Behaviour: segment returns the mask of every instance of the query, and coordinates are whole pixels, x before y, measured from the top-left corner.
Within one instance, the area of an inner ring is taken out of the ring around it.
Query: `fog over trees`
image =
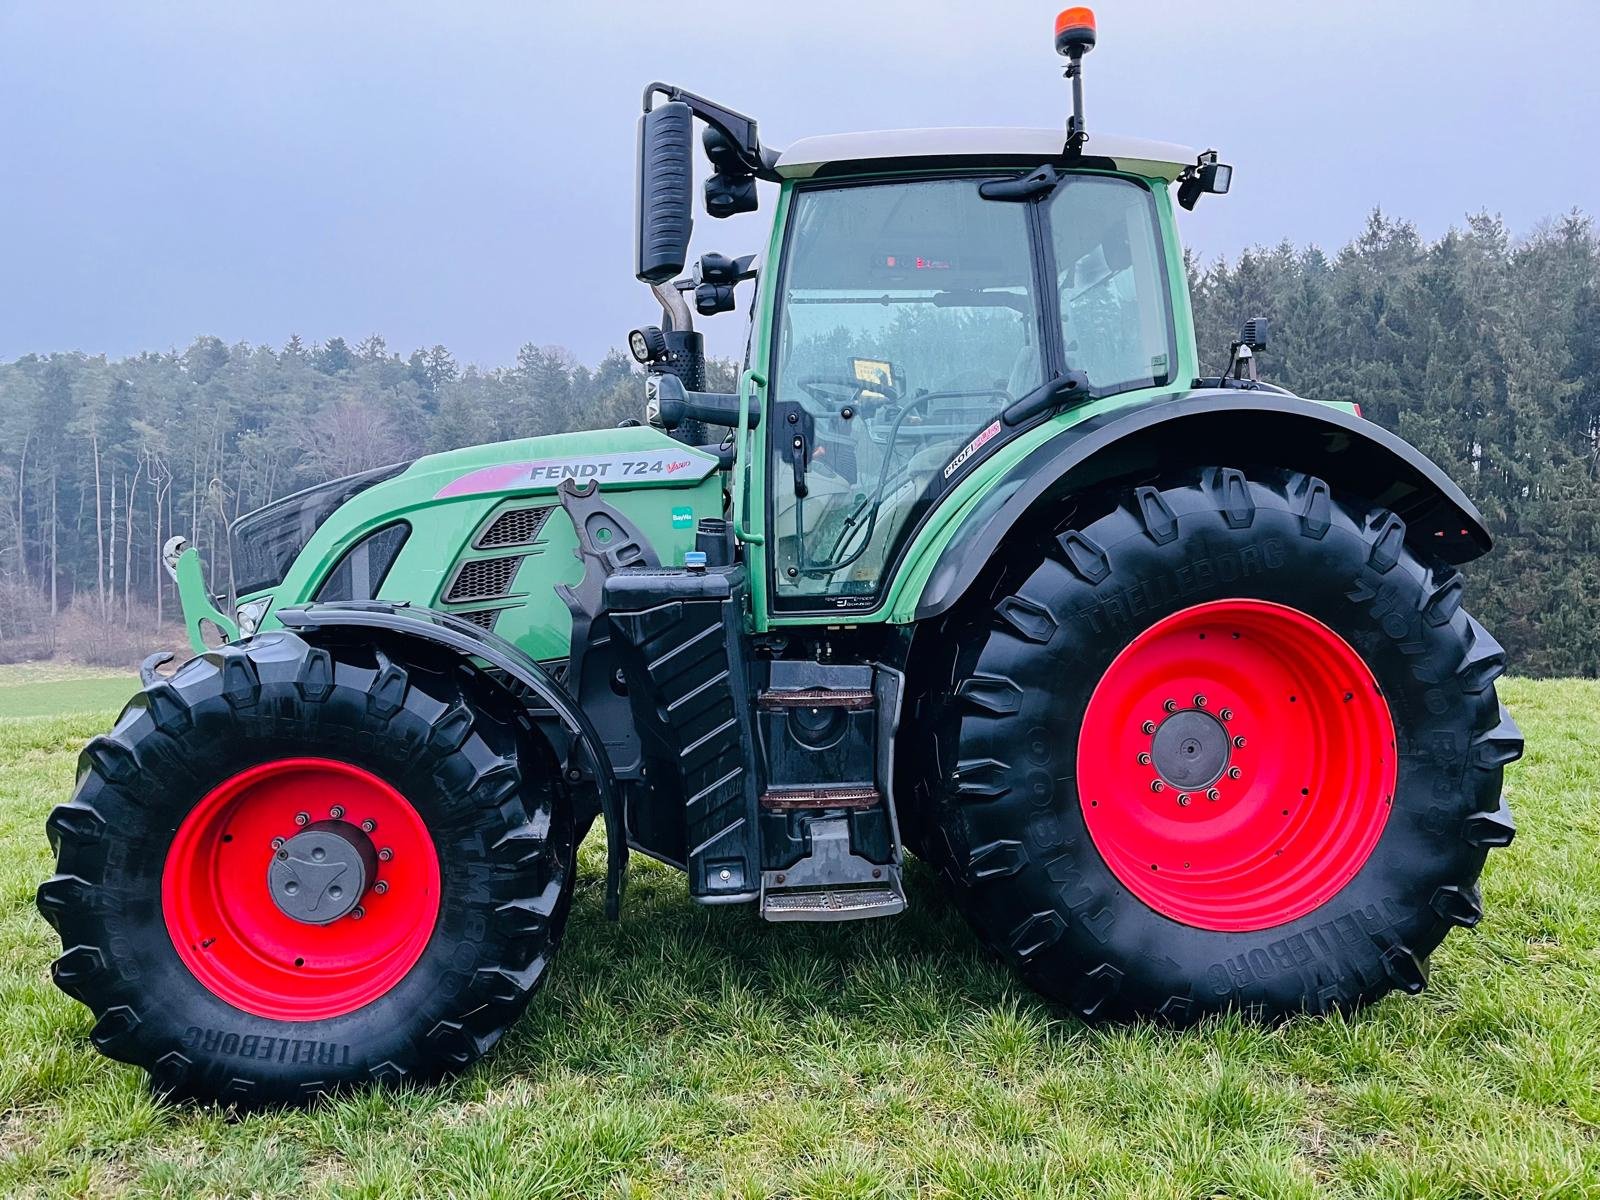
[[[0,366],[0,658],[49,654],[62,613],[88,614],[98,626],[150,631],[175,615],[176,597],[159,564],[159,547],[173,532],[188,535],[204,549],[215,587],[227,584],[226,524],[268,500],[339,475],[461,445],[605,425],[643,414],[643,388],[636,365],[618,350],[589,367],[558,348],[529,343],[512,365],[489,369],[459,364],[443,345],[400,355],[375,336],[272,348],[201,337],[185,349],[114,360],[70,352],[29,355]],[[1365,415],[1417,445],[1455,478],[1481,508],[1497,542],[1493,554],[1467,568],[1469,606],[1505,645],[1517,674],[1600,674],[1600,242],[1588,217],[1573,213],[1520,238],[1486,215],[1429,243],[1409,224],[1374,213],[1361,236],[1334,255],[1285,243],[1226,262],[1189,264],[1204,369],[1216,374],[1241,319],[1258,314],[1272,318],[1274,345],[1261,359],[1264,377],[1311,398],[1359,402]],[[718,386],[732,387],[732,365],[718,364]]]

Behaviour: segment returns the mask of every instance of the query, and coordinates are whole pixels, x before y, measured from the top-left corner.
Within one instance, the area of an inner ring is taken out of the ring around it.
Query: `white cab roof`
[[[916,160],[973,160],[973,165],[1017,161],[1006,165],[1036,165],[1064,157],[1065,127],[1046,128],[962,127],[950,128],[871,131],[817,136],[799,140],[781,153],[775,168],[784,178],[808,178],[831,166],[841,172],[852,165],[903,163],[913,168]],[[1170,181],[1196,160],[1197,150],[1183,145],[1092,133],[1082,150],[1086,159],[1111,159],[1119,170]]]

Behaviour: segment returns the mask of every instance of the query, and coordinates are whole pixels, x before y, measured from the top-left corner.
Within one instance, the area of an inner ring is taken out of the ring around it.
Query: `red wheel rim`
[[[1224,600],[1188,607],[1145,630],[1118,655],[1095,688],[1085,715],[1077,756],[1080,803],[1091,839],[1114,875],[1149,907],[1189,926],[1220,931],[1254,931],[1294,920],[1327,901],[1355,877],[1379,840],[1391,807],[1397,768],[1394,725],[1375,679],[1355,650],[1328,627],[1296,609],[1257,600]]]
[[[416,809],[391,785],[359,767],[325,758],[292,758],[263,763],[231,777],[201,799],[180,824],[167,855],[162,886],[164,918],[176,950],[195,977],[215,995],[247,1013],[280,1020],[317,1020],[351,1012],[390,991],[416,963],[432,934],[439,912],[440,874],[434,843]],[[368,880],[357,910],[326,925],[309,924],[281,912],[268,888],[268,873],[279,839],[291,839],[305,823],[344,820],[356,831],[371,823],[367,836],[378,857],[375,878]]]

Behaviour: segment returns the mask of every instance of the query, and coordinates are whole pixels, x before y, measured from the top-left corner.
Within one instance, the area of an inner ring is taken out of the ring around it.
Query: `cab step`
[[[814,922],[854,920],[895,915],[906,909],[905,897],[895,868],[895,877],[890,885],[809,889],[783,889],[762,895],[761,913],[766,920],[776,922]]]
[[[803,786],[772,789],[763,793],[760,799],[762,809],[772,811],[838,809],[861,810],[877,807],[882,798],[876,787],[824,786]]]
[[[770,921],[838,921],[890,916],[904,911],[906,903],[898,862],[876,864],[852,851],[849,816],[843,813],[813,818],[809,824],[810,853],[785,869],[763,871],[759,906],[762,917]]]
[[[763,710],[779,710],[789,708],[843,708],[851,710],[871,710],[876,704],[874,692],[867,687],[802,686],[761,692],[757,702]]]

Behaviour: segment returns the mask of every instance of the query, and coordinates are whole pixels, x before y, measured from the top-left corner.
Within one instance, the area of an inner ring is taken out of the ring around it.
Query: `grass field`
[[[128,671],[87,668],[68,664],[44,663],[0,665],[0,719],[52,716],[87,713],[101,717],[115,713],[138,688],[137,675]]]
[[[76,750],[112,713],[28,718],[46,681],[0,680],[0,859],[0,1194],[480,1196],[1211,1196],[1600,1197],[1600,682],[1509,683],[1503,690],[1528,735],[1528,753],[1509,778],[1521,830],[1514,847],[1494,854],[1484,884],[1488,917],[1477,932],[1453,935],[1435,957],[1432,987],[1420,998],[1394,997],[1349,1020],[1301,1020],[1270,1030],[1227,1018],[1183,1034],[1142,1027],[1087,1028],[1046,1008],[984,959],[923,870],[912,871],[908,915],[864,926],[764,926],[746,911],[693,906],[676,874],[636,865],[621,925],[602,920],[600,853],[588,844],[578,900],[552,980],[496,1054],[465,1077],[433,1091],[359,1094],[312,1110],[240,1116],[153,1099],[138,1072],[99,1057],[86,1042],[92,1018],[48,983],[54,935],[33,909],[33,887],[49,870],[41,824],[50,806],[69,792]],[[113,699],[111,680],[69,681],[51,700],[72,709]]]

